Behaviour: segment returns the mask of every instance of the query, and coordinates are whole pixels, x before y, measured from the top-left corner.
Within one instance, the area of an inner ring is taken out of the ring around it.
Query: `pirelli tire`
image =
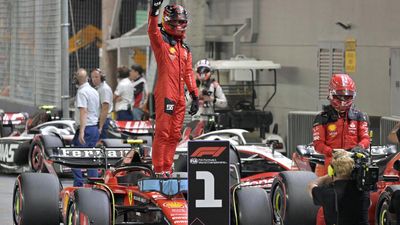
[[[285,171],[280,173],[274,180],[272,186],[270,195],[273,209],[274,222],[287,225],[306,225],[315,224],[317,212],[319,207],[315,206],[307,191],[307,186],[309,182],[317,178],[317,177],[314,173],[306,171]]]
[[[400,185],[393,185],[385,188],[385,189],[380,195],[376,205],[375,216],[375,224],[378,225],[395,225],[399,223],[400,221]]]
[[[64,147],[64,144],[62,138],[57,135],[40,135],[42,136],[37,136],[33,139],[28,156],[29,167],[30,167],[33,172],[48,172],[47,168],[44,165],[44,160],[49,153],[48,150],[52,148],[63,147]]]
[[[15,182],[13,194],[13,217],[14,225],[60,225],[59,200],[60,184],[58,179],[54,174],[34,173],[24,173],[19,175],[16,182]]]
[[[88,220],[87,224],[94,225],[111,225],[111,204],[109,199],[107,195],[104,191],[92,189],[81,188],[74,191],[74,197],[68,209],[67,220],[65,225],[82,225],[79,220],[82,215]]]
[[[264,189],[256,187],[243,187],[235,190],[234,195],[233,215],[235,217],[233,221],[237,221],[237,223],[233,223],[231,224],[250,225],[273,225],[272,210],[271,203],[267,193]]]

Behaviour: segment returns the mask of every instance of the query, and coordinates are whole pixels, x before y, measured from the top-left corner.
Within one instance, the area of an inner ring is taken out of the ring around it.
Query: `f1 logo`
[[[227,148],[225,147],[200,147],[190,156],[193,157],[200,157],[208,155],[213,157],[217,157]]]

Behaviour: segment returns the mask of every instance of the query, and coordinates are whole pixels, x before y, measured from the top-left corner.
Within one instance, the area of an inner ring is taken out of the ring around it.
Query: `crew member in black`
[[[336,150],[333,154],[333,159],[328,169],[328,175],[320,177],[309,183],[308,190],[313,200],[315,205],[322,206],[324,215],[325,225],[369,225],[368,220],[368,210],[370,202],[369,192],[365,191],[360,191],[357,189],[355,180],[351,179],[351,174],[354,168],[354,160],[350,157],[349,153],[344,150]],[[321,224],[321,221],[317,221],[317,224]]]

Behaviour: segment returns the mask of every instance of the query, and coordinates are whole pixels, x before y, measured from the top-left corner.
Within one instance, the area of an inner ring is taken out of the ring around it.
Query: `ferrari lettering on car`
[[[3,162],[13,162],[14,156],[14,151],[19,148],[17,147],[20,145],[16,144],[0,144],[0,161]]]
[[[103,154],[101,150],[82,149],[76,148],[61,148],[60,147],[58,156],[62,157],[83,158],[88,158],[101,157]],[[107,156],[111,158],[120,158],[125,156],[130,150],[131,149],[119,149],[115,150],[107,150]]]

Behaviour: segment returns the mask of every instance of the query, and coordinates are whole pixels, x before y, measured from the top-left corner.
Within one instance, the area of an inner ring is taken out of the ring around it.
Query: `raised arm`
[[[160,10],[161,5],[163,1],[164,0],[151,0],[150,3],[151,4],[149,8],[148,27],[148,34],[150,41],[151,46],[154,52],[158,51],[161,47],[162,40],[162,36],[158,26],[158,17]]]

